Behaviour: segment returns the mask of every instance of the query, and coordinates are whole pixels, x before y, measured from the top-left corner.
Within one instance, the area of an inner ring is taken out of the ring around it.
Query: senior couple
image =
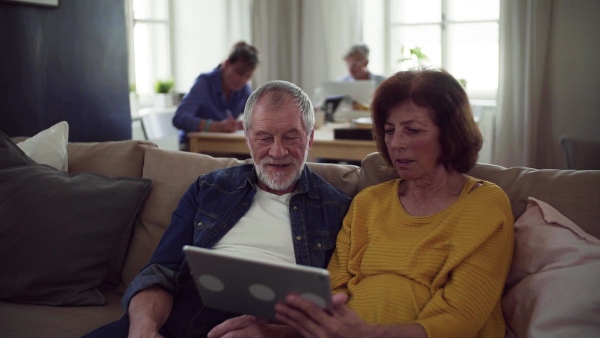
[[[88,337],[452,337],[503,337],[505,328],[500,302],[513,251],[513,219],[507,196],[497,185],[464,174],[474,166],[482,143],[482,137],[473,118],[464,88],[443,69],[420,69],[397,73],[384,81],[376,90],[371,106],[375,138],[381,157],[401,178],[365,188],[352,200],[310,170],[305,164],[314,133],[314,113],[310,100],[300,88],[286,81],[271,81],[253,92],[245,107],[244,128],[253,163],[219,170],[199,177],[182,198],[162,239],[149,263],[130,284],[123,298],[126,313],[119,321],[108,324],[90,333]],[[197,292],[182,250],[183,245],[192,245],[275,261],[329,268],[333,292],[333,312],[326,312],[310,301],[292,294],[276,306],[277,324],[247,315],[233,314],[205,307]],[[318,242],[337,243],[327,247],[312,245]]]

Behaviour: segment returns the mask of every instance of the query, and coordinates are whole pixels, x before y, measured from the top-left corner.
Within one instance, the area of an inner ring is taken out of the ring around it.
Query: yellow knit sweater
[[[429,337],[503,337],[505,329],[500,300],[513,255],[513,218],[507,196],[499,187],[490,182],[469,178],[456,202],[447,209],[430,216],[414,217],[407,214],[399,201],[397,192],[400,180],[394,180],[367,188],[355,197],[337,239],[337,247],[328,267],[334,292],[347,292],[350,296],[348,306],[367,322],[381,324],[419,323],[424,327]],[[470,191],[478,181],[484,185]]]

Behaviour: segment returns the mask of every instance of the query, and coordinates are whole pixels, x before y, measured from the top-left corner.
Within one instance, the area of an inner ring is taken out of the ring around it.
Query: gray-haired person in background
[[[337,81],[343,82],[361,80],[373,80],[378,85],[385,80],[384,76],[371,73],[368,68],[370,48],[365,44],[362,43],[358,44],[353,44],[344,56],[344,60],[347,66],[348,74],[337,79]]]

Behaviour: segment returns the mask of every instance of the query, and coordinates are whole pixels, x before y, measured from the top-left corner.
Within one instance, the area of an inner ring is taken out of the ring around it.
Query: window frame
[[[441,66],[448,69],[448,57],[449,47],[448,26],[458,24],[469,24],[492,23],[499,25],[499,18],[495,19],[467,20],[460,21],[448,19],[449,15],[448,0],[439,0],[441,3],[441,17],[439,22],[392,23],[391,14],[393,0],[384,0],[384,13],[383,17],[384,31],[384,69],[387,74],[391,74],[393,70],[392,57],[393,53],[392,48],[392,32],[394,28],[423,26],[428,25],[437,25],[440,29]],[[486,99],[496,99],[498,88],[497,86],[489,95],[481,94],[483,97],[474,97],[475,99],[479,98]]]
[[[165,25],[167,32],[166,36],[167,40],[167,47],[168,63],[166,67],[168,73],[167,77],[173,79],[174,69],[174,54],[172,17],[173,9],[173,5],[171,0],[165,0],[167,5],[167,12],[164,19],[135,19],[133,8],[133,2],[136,0],[125,0],[126,10],[127,33],[128,41],[128,75],[130,84],[136,84],[135,46],[134,35],[134,28],[137,23],[150,24]]]

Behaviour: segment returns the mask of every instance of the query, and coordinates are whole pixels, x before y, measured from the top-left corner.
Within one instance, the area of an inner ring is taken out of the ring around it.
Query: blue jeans
[[[160,334],[167,338],[174,337],[206,337],[207,333],[215,326],[228,319],[240,315],[234,313],[226,312],[206,307],[202,302],[194,285],[188,284],[181,287],[173,303],[173,307],[170,316],[159,331]],[[84,338],[127,337],[130,324],[128,314],[126,314],[119,320],[105,325],[83,336]]]

